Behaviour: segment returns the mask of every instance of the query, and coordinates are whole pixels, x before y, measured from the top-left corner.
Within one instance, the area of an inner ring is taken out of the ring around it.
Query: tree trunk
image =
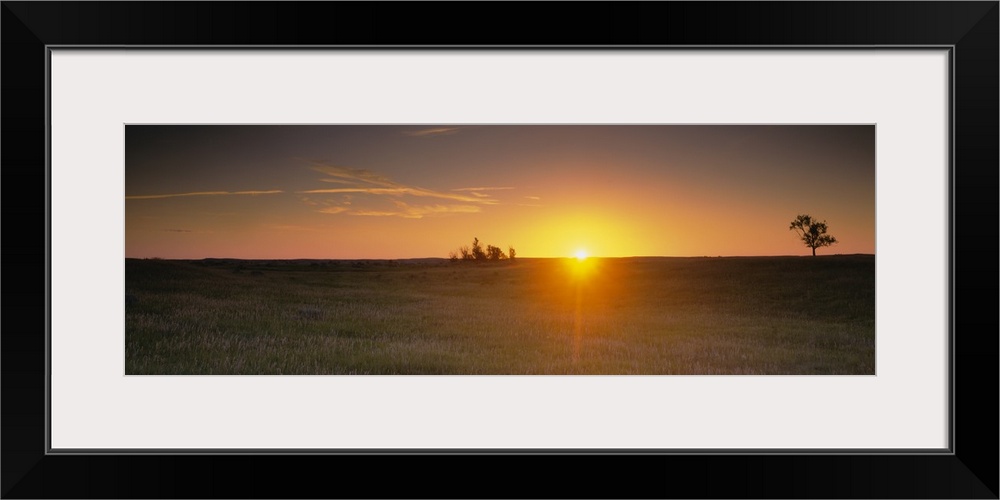
[[[812,256],[815,257],[816,255],[816,247],[812,247]]]

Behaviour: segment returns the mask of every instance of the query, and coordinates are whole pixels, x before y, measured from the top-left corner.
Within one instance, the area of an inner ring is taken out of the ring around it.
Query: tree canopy
[[[812,255],[816,256],[816,248],[828,246],[837,243],[836,238],[827,234],[828,228],[826,221],[820,221],[807,214],[800,214],[791,222],[789,230],[795,230],[804,244],[812,249]]]

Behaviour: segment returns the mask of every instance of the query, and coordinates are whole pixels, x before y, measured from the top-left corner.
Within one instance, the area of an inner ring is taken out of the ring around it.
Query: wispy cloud
[[[347,212],[351,208],[343,206],[336,206],[332,207],[325,207],[318,210],[319,213],[335,214]]]
[[[513,187],[501,186],[485,186],[483,187],[472,187],[451,189],[455,192],[466,192],[475,197],[482,199],[493,199],[493,195],[487,193],[491,191],[508,190],[514,189]]]
[[[398,196],[407,195],[421,197],[430,197],[457,201],[472,202],[487,204],[496,204],[497,201],[488,196],[482,196],[476,195],[470,196],[445,193],[414,187],[403,187],[375,187],[369,188],[363,187],[323,189],[300,191],[298,192],[302,194],[324,194],[347,193],[362,193],[376,195],[385,195]]]
[[[319,181],[341,185],[325,188],[296,191],[296,194],[304,195],[302,201],[320,213],[375,217],[399,217],[417,219],[429,216],[481,212],[483,207],[501,203],[489,192],[515,188],[500,186],[475,187],[446,190],[437,190],[397,182],[386,176],[373,171],[339,166],[310,161],[312,169],[324,175]],[[325,198],[321,195],[337,195]]]
[[[400,209],[403,217],[412,218],[421,218],[428,215],[446,214],[455,213],[476,213],[481,212],[482,207],[473,205],[459,205],[455,204],[447,205],[436,204],[432,205],[410,205],[400,202],[395,202],[396,206]]]
[[[532,200],[539,200],[542,199],[538,196],[524,196],[524,198]]]
[[[200,192],[180,193],[168,194],[146,195],[137,195],[125,196],[125,200],[152,199],[158,199],[180,197],[205,196],[247,195],[260,195],[282,193],[285,191],[279,190],[268,190],[264,191],[212,191]]]
[[[455,202],[473,203],[487,205],[498,204],[497,200],[491,196],[480,193],[463,194],[467,189],[453,190],[449,192],[435,190],[396,182],[385,176],[368,170],[320,164],[315,164],[313,169],[328,176],[321,181],[342,184],[346,187],[338,187],[298,191],[297,194],[366,194],[370,195],[399,197],[408,196],[440,199]]]
[[[444,205],[440,204],[428,205],[413,205],[398,201],[394,202],[396,210],[354,210],[348,209],[343,212],[350,215],[367,216],[390,216],[417,219],[430,215],[435,215],[455,213],[476,213],[481,211],[481,207],[472,205]]]
[[[466,188],[456,188],[451,191],[474,191],[479,192],[486,191],[503,190],[507,190],[516,189],[513,187],[470,187]]]
[[[425,137],[432,136],[451,135],[457,133],[460,129],[456,127],[438,127],[434,128],[430,128],[412,131],[403,131],[402,134],[413,137]]]
[[[401,214],[397,212],[391,211],[365,210],[354,210],[349,213],[350,215],[367,216],[401,216]]]
[[[342,179],[325,178],[323,179],[319,179],[320,181],[330,183],[347,184],[351,184],[354,182]]]
[[[393,187],[398,185],[385,176],[365,169],[356,169],[313,162],[314,164],[313,169],[330,176],[320,181],[344,184],[349,184],[353,185],[362,184],[373,185],[387,187]]]

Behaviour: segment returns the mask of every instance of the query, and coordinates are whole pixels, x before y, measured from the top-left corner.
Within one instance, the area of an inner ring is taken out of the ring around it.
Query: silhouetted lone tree
[[[512,261],[515,259],[516,253],[516,252],[513,246],[509,246],[508,254],[508,258]]]
[[[821,222],[808,215],[799,215],[791,223],[789,230],[795,230],[806,246],[812,248],[812,255],[816,256],[816,248],[828,246],[838,242],[834,237],[826,234],[828,229],[826,221]]]

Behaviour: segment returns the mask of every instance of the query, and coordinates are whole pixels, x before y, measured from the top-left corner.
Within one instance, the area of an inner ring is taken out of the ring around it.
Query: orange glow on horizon
[[[521,258],[565,259],[573,267],[601,266],[606,259],[629,257],[671,257],[809,255],[810,251],[787,227],[796,214],[807,213],[827,221],[838,243],[821,254],[875,253],[874,126],[458,126],[445,124],[422,128],[389,126],[127,126],[125,205],[125,256],[134,258],[355,259],[446,258],[475,239]],[[329,165],[301,159],[328,155],[337,152]],[[184,167],[178,172],[161,168],[166,160]],[[802,190],[803,186],[822,186],[822,190]],[[228,167],[245,163],[247,171]],[[469,164],[483,167],[470,172]]]

